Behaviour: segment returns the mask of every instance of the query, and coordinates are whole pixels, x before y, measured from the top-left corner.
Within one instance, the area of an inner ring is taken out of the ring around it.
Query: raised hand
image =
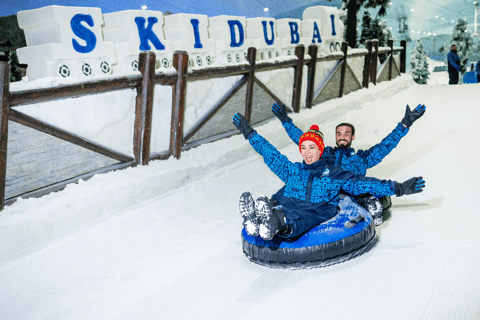
[[[405,127],[410,128],[410,127],[413,123],[414,122],[424,114],[426,109],[425,105],[423,105],[419,104],[412,112],[407,104],[406,109],[405,115],[401,122]]]
[[[233,119],[233,123],[240,132],[242,132],[242,133],[246,139],[250,133],[254,131],[246,119],[242,114],[238,113],[234,115]]]
[[[286,107],[284,104],[282,104],[280,106],[279,102],[275,102],[272,107],[272,111],[278,118],[282,122],[288,119],[290,119],[287,114]]]
[[[414,177],[402,183],[398,183],[398,181],[395,185],[395,193],[397,197],[399,197],[405,195],[413,194],[422,192],[424,187],[425,187],[425,182],[422,177]]]

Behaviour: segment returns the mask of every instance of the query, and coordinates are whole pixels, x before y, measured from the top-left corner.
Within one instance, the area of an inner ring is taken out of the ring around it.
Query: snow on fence
[[[318,46],[310,45],[306,54],[304,45],[295,46],[295,55],[284,59],[256,62],[257,48],[249,47],[247,55],[248,64],[205,68],[188,70],[189,58],[186,51],[175,51],[172,62],[177,73],[155,72],[155,52],[141,52],[139,58],[139,74],[74,84],[63,85],[58,87],[10,92],[9,83],[9,66],[5,62],[0,62],[0,98],[2,103],[0,125],[0,210],[18,198],[37,197],[64,188],[67,184],[87,179],[96,174],[141,165],[148,165],[150,160],[166,159],[172,156],[179,159],[182,152],[198,145],[237,134],[237,130],[232,130],[231,119],[234,113],[241,112],[255,126],[273,117],[270,109],[272,102],[278,101],[291,106],[291,111],[298,113],[302,106],[309,108],[325,100],[341,97],[348,93],[382,81],[388,81],[405,72],[406,42],[402,41],[400,47],[393,47],[393,41],[389,41],[389,47],[378,47],[378,40],[366,42],[366,49],[355,49],[348,52],[347,42],[342,43],[342,51],[319,55]],[[133,156],[113,149],[35,118],[20,111],[16,107],[87,96],[126,89],[136,89],[134,125],[133,130]],[[19,164],[9,165],[10,170],[14,171],[18,181],[12,184],[7,178],[7,150],[13,153],[13,147],[9,148],[9,120],[89,150],[112,160],[101,163],[99,168],[67,170],[54,178],[46,179],[47,172],[57,170],[62,157],[49,150],[30,149],[21,151],[30,153],[30,158],[37,159],[39,153],[47,154],[47,159],[33,165]],[[193,92],[203,87],[195,87],[195,82],[200,83],[205,80],[220,79],[233,79],[234,85],[217,101],[210,104],[205,112],[186,127],[185,113],[189,87]],[[154,107],[154,92],[164,94],[163,87],[171,87],[171,124],[168,150],[152,150],[152,114]],[[294,71],[286,74],[293,76],[293,88],[290,102],[274,93],[275,89],[268,85],[268,78],[286,76],[275,73],[282,70]],[[382,53],[390,54],[384,63],[380,64],[377,56]],[[335,63],[327,69],[320,64]],[[362,64],[354,66],[360,57]]]

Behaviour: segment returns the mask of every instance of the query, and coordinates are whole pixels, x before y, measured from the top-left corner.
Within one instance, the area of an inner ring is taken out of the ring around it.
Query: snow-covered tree
[[[358,22],[357,14],[359,10],[363,7],[367,9],[372,8],[380,7],[378,14],[380,16],[385,16],[388,7],[390,6],[391,0],[341,0],[346,5],[347,11],[347,18],[345,26],[346,32],[346,40],[351,48],[356,48],[358,39],[357,34]]]
[[[429,75],[427,58],[426,57],[427,54],[422,45],[420,40],[418,40],[413,51],[411,56],[410,63],[412,69],[412,73],[413,79],[416,83],[421,84],[427,84],[427,80]]]
[[[456,44],[457,48],[457,53],[460,59],[460,73],[463,76],[459,78],[460,82],[467,70],[468,63],[470,56],[473,55],[473,47],[474,43],[470,33],[467,30],[467,21],[463,19],[459,19],[456,25],[453,29],[451,37],[448,42],[444,44],[445,52],[450,52],[452,44]]]
[[[364,48],[366,41],[372,39],[372,29],[371,31],[372,23],[372,19],[368,10],[365,10],[362,19],[360,40],[359,41],[360,46]]]
[[[382,20],[378,18],[372,19],[366,10],[362,19],[362,30],[360,39],[359,43],[359,47],[365,47],[366,40],[377,39],[379,43],[379,47],[383,47],[388,46],[388,40],[396,40],[393,35],[391,31],[388,29],[386,20]],[[380,54],[379,56],[382,63],[386,60],[388,54]]]
[[[345,26],[346,26],[347,20],[347,9],[345,3],[342,3],[341,9],[338,11],[339,15],[339,19],[341,20],[344,25]],[[346,40],[346,28],[344,28],[343,38],[345,42]]]

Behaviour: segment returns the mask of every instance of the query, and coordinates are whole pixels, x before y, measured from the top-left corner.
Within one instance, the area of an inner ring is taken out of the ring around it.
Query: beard
[[[348,148],[351,146],[351,142],[353,141],[342,140],[338,140],[336,143],[338,148]],[[340,145],[341,141],[342,142],[346,143],[344,145]]]

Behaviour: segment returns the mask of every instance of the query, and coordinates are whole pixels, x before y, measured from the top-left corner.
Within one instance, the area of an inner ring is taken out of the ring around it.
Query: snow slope
[[[418,195],[393,198],[392,217],[377,229],[380,243],[369,252],[359,258],[325,268],[292,271],[269,269],[252,263],[243,255],[240,239],[241,222],[237,202],[242,191],[271,195],[283,185],[266,166],[241,135],[204,145],[184,153],[180,160],[155,161],[146,167],[131,168],[98,176],[41,198],[21,200],[0,212],[0,319],[298,319],[302,318],[341,319],[480,319],[480,222],[478,192],[480,188],[479,150],[477,140],[480,117],[479,84],[455,86],[436,85],[420,86],[405,75],[389,83],[381,83],[291,115],[295,123],[305,131],[312,123],[318,124],[325,135],[327,145],[334,145],[334,127],[340,122],[354,122],[357,132],[354,148],[363,149],[381,141],[403,117],[406,105],[426,104],[427,111],[393,152],[379,165],[368,172],[369,176],[403,181],[413,176],[423,176],[426,181],[426,190]],[[301,161],[297,146],[290,142],[280,123],[276,119],[256,129],[293,161]]]

